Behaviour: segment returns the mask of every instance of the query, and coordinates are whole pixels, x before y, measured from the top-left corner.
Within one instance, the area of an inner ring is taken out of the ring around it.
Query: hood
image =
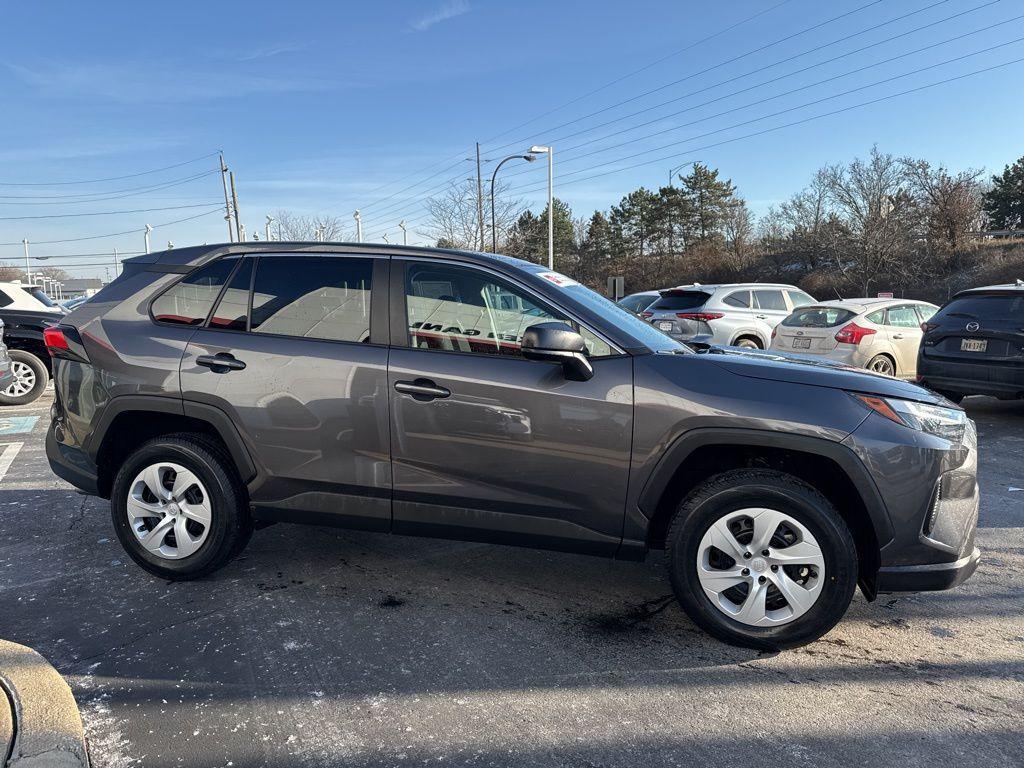
[[[715,357],[719,366],[734,374],[748,378],[797,383],[936,404],[948,404],[943,397],[913,383],[827,360],[804,356],[756,350],[736,350],[713,347],[703,354]]]

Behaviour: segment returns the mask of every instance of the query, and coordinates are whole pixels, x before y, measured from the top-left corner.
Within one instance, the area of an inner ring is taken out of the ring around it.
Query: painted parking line
[[[40,416],[11,416],[9,417],[0,417],[0,436],[23,434],[31,432]]]
[[[3,451],[0,455],[0,481],[2,481],[6,475],[16,457],[23,446],[22,442],[16,442],[7,444],[2,446]]]

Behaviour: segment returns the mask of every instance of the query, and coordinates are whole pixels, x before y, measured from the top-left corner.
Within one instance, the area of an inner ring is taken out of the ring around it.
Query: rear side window
[[[835,307],[823,307],[819,306],[797,310],[782,322],[782,326],[804,328],[827,328],[847,323],[855,317],[856,313],[846,309]]]
[[[996,320],[1007,320],[1013,322],[1020,322],[1024,317],[1024,291],[1019,295],[970,295],[955,299],[944,307],[934,316],[938,319],[944,319],[950,317],[955,319]]]
[[[787,311],[788,307],[786,303],[781,290],[757,290],[753,291],[758,307],[762,309],[773,310]]]
[[[750,301],[750,291],[748,290],[734,292],[728,295],[723,299],[723,303],[729,306],[741,308],[748,308],[751,306]]]
[[[340,257],[285,256],[283,257],[259,257],[253,288],[251,323],[251,332],[336,341],[361,342],[369,339],[372,266],[372,259]]]
[[[640,311],[647,308],[654,300],[653,296],[637,295],[639,296],[630,296],[623,299],[619,302],[620,306],[634,312]]]
[[[647,309],[652,310],[667,310],[671,311],[692,309],[703,306],[710,297],[709,293],[698,291],[671,291],[662,294],[656,302]]]
[[[886,325],[895,327],[916,328],[921,324],[913,305],[905,306],[892,307],[887,310],[886,319]]]
[[[193,272],[172,286],[154,301],[151,307],[152,316],[155,321],[183,325],[195,326],[203,324],[226,281],[234,268],[239,263],[237,259],[230,258],[216,261]]]
[[[794,291],[792,290],[788,292],[792,304],[795,309],[810,305],[815,303],[815,299],[809,295],[801,291]]]

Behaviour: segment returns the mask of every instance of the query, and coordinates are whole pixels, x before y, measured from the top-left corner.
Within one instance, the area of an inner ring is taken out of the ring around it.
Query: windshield
[[[56,303],[39,288],[34,286],[23,286],[23,290],[46,306],[49,307],[53,307],[57,306]]]
[[[654,352],[681,352],[690,351],[688,347],[676,341],[633,314],[592,290],[578,283],[563,287],[565,291],[571,295],[574,299],[600,315],[608,322],[623,329]]]
[[[654,310],[668,310],[672,311],[694,309],[703,306],[710,297],[709,293],[698,291],[670,291],[663,294],[649,309]]]
[[[855,312],[843,308],[818,306],[802,309],[793,313],[782,322],[782,326],[805,328],[827,328],[845,323],[856,316]]]

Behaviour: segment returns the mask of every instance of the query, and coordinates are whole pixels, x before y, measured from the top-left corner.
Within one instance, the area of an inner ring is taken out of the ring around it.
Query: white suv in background
[[[770,347],[775,350],[801,354],[823,356],[829,359],[892,376],[910,378],[916,375],[918,349],[923,333],[921,327],[939,308],[927,302],[899,299],[857,298],[824,302],[803,307],[784,319],[776,330]]]
[[[765,350],[770,345],[772,330],[795,309],[816,302],[812,297],[792,285],[756,283],[707,285],[695,284],[660,291],[660,298],[641,313],[648,322],[677,340],[694,344],[724,345]]]

